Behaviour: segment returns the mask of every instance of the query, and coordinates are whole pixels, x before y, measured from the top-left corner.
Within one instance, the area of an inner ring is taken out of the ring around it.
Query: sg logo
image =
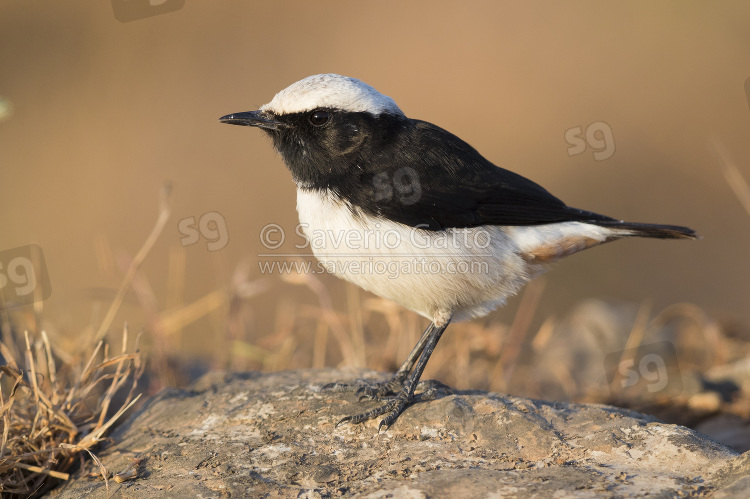
[[[659,393],[667,393],[671,395],[677,395],[681,393],[683,388],[681,375],[678,364],[676,351],[673,344],[667,341],[662,341],[607,355],[605,359],[610,386],[615,395],[630,392],[636,398],[640,398],[644,395]]]
[[[185,0],[111,0],[114,15],[117,20],[124,23],[175,11],[180,9],[185,5]]]
[[[600,161],[608,159],[615,153],[615,143],[613,133],[611,128],[605,121],[598,121],[592,123],[586,127],[585,134],[581,126],[573,127],[565,131],[565,140],[569,144],[568,151],[568,155],[572,156],[584,153],[589,145],[594,150],[593,154],[595,161]]]
[[[220,213],[216,212],[207,212],[201,216],[196,225],[196,217],[189,217],[181,219],[178,223],[178,229],[182,237],[180,239],[182,247],[192,245],[198,243],[202,235],[207,241],[206,246],[209,251],[215,251],[223,249],[228,244],[229,238],[226,221]]]
[[[51,288],[45,260],[41,247],[33,244],[7,250],[0,252],[0,309],[14,307],[32,303],[38,299],[43,300],[49,297],[51,293]]]
[[[422,193],[418,172],[414,169],[410,167],[404,167],[395,171],[392,176],[387,172],[381,172],[375,175],[372,180],[375,191],[374,196],[374,201],[392,201],[395,197],[402,205],[412,205],[420,200]]]

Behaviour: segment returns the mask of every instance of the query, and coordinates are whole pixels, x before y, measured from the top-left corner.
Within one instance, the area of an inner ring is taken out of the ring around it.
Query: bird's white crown
[[[331,108],[354,112],[368,112],[376,115],[386,113],[404,115],[393,99],[380,93],[372,87],[357,79],[336,74],[320,74],[308,77],[296,82],[277,93],[269,103],[261,106],[260,110],[273,113],[279,115],[309,111],[319,108]]]

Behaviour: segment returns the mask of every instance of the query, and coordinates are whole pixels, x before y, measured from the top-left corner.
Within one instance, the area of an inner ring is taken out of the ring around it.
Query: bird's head
[[[299,185],[319,184],[326,176],[350,174],[357,165],[369,164],[393,135],[395,129],[406,121],[404,114],[392,99],[357,79],[334,74],[320,74],[305,78],[278,92],[270,102],[253,111],[230,114],[219,119],[223,123],[259,127],[268,134]]]

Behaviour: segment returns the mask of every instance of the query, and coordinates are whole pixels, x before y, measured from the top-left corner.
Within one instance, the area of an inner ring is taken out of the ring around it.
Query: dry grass
[[[2,314],[0,354],[5,363],[0,368],[0,410],[2,433],[0,448],[0,494],[4,497],[37,497],[69,476],[67,472],[85,453],[94,460],[106,482],[109,474],[92,451],[104,436],[139,399],[136,389],[144,368],[137,341],[132,352],[128,350],[128,327],[123,328],[121,354],[111,354],[109,345],[103,339],[123,301],[138,275],[138,269],[163,228],[169,216],[167,201],[170,186],[165,186],[161,193],[157,222],[142,248],[130,264],[119,290],[104,319],[93,334],[93,351],[84,357],[85,348],[79,348],[72,356],[52,346],[44,329],[33,340],[28,330],[37,331],[43,301],[34,302],[35,314],[22,312]],[[13,333],[10,315],[16,315],[24,325],[22,338]]]
[[[141,357],[137,351],[128,354],[127,348],[128,336],[125,328],[122,338],[122,352],[113,356],[107,344],[99,342],[85,362],[65,365],[59,368],[46,334],[32,342],[27,332],[24,337],[25,348],[19,349],[17,344],[10,343],[8,333],[0,345],[0,351],[6,363],[0,370],[0,414],[2,418],[2,442],[0,446],[0,492],[3,497],[36,497],[58,483],[55,479],[67,480],[69,470],[84,453],[89,454],[100,467],[102,475],[107,479],[107,472],[92,453],[93,447],[103,440],[105,434],[140,397],[135,392],[142,369]]]

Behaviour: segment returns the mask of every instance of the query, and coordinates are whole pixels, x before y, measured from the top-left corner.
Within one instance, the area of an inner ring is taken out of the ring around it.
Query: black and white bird
[[[499,306],[548,265],[562,257],[609,241],[632,236],[673,239],[697,239],[697,233],[687,227],[626,222],[568,206],[537,184],[513,172],[497,167],[463,140],[436,125],[407,117],[392,99],[357,79],[334,74],[319,74],[302,79],[277,93],[272,100],[255,111],[236,113],[219,118],[222,123],[259,127],[269,135],[297,185],[297,209],[302,227],[318,260],[337,276],[414,311],[432,321],[400,369],[390,381],[360,388],[364,395],[385,401],[381,407],[343,420],[357,423],[385,414],[379,425],[389,427],[410,402],[428,359],[449,322],[484,316]]]

